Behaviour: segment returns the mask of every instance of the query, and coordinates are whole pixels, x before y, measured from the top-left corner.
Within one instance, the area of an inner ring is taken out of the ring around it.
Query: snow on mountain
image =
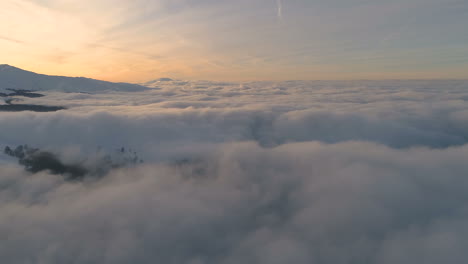
[[[3,63],[0,67],[0,92],[9,89],[16,89],[40,91],[50,91],[77,92],[88,92],[119,91],[131,92],[134,91],[141,91],[149,88],[136,84],[124,83],[116,83],[103,81],[81,77],[70,77],[45,75],[23,70]]]

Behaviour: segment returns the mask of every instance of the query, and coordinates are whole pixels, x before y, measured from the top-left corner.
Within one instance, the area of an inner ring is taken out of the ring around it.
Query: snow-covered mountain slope
[[[3,63],[0,67],[0,91],[4,91],[7,89],[17,89],[41,91],[50,91],[77,92],[91,92],[89,93],[107,91],[141,91],[149,88],[137,84],[121,83],[115,83],[80,77],[75,77],[53,76],[45,75],[23,70]]]

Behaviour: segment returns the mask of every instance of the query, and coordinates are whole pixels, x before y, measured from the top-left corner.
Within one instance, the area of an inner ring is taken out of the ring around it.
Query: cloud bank
[[[100,179],[90,177],[74,183],[49,171],[27,172],[9,156],[0,154],[0,235],[5,238],[0,246],[0,257],[9,263],[303,263],[460,263],[466,260],[468,183],[467,177],[468,133],[468,81],[406,81],[312,82],[292,81],[288,82],[218,83],[203,81],[155,80],[149,92],[102,92],[90,94],[47,91],[39,98],[21,98],[24,102],[51,106],[58,101],[68,109],[50,113],[0,113],[0,137],[2,146],[26,144],[56,153],[65,165],[84,160],[91,163],[96,152],[112,152],[123,147],[135,150],[145,163],[111,169]]]

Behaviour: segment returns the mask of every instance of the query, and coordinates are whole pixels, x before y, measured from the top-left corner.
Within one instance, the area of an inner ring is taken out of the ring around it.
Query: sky
[[[268,80],[373,79],[413,79],[468,78],[468,35],[465,30],[468,23],[468,1],[460,0],[236,0],[1,0],[0,5],[0,62],[36,72],[55,75],[82,76],[112,81],[141,82],[162,77],[182,79],[245,81],[250,80]]]

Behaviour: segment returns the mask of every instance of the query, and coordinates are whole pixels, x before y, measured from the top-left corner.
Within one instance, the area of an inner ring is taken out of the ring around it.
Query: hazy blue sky
[[[0,54],[1,62],[43,73],[87,76],[109,80],[128,81],[142,81],[163,76],[193,79],[255,80],[262,79],[345,79],[416,78],[468,78],[468,0],[235,0],[17,0],[1,0],[0,5]]]

